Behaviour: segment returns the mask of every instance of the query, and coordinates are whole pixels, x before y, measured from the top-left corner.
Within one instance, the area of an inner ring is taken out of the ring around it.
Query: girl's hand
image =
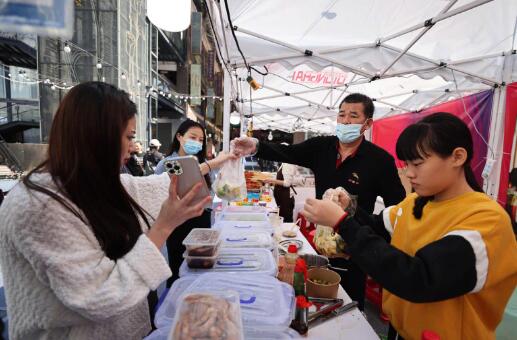
[[[304,217],[308,220],[313,223],[331,227],[334,227],[339,221],[345,212],[339,205],[329,200],[321,200],[309,198],[305,203],[304,208],[301,212]]]

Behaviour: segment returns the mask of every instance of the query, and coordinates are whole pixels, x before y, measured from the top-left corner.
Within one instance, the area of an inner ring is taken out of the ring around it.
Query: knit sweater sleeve
[[[156,289],[158,285],[170,276],[171,272],[163,256],[153,243],[142,233],[133,248],[123,257],[115,261],[107,257],[90,228],[77,217],[54,200],[45,198],[45,203],[32,208],[26,220],[16,222],[25,227],[18,228],[10,237],[13,245],[31,265],[41,283],[49,287],[64,305],[91,320],[102,321],[129,311],[144,300],[150,291]]]
[[[169,190],[170,178],[166,172],[159,175],[153,175],[141,177],[137,177],[125,174],[121,175],[121,181],[127,191],[145,211],[151,215],[152,219],[156,219],[160,211],[162,203],[167,199]]]

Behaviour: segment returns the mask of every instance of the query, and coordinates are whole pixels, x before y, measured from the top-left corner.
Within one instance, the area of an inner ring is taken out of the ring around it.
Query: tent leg
[[[231,89],[231,82],[230,75],[226,69],[224,69],[224,94],[223,117],[223,150],[229,152],[230,136],[230,110],[231,108],[230,104],[231,98],[230,99]]]

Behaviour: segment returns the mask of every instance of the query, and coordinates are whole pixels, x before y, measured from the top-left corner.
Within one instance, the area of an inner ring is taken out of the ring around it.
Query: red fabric
[[[297,218],[297,224],[300,228],[300,231],[305,237],[308,241],[311,246],[315,249],[315,246],[313,242],[314,234],[315,233],[310,233],[314,231],[315,231],[316,227],[314,223],[309,223],[301,213],[298,213]]]
[[[512,155],[513,138],[515,133],[517,114],[517,83],[513,83],[507,86],[504,131],[503,153],[500,176],[500,183],[498,197],[499,202],[504,205],[507,199],[507,192],[509,181],[510,164]]]
[[[333,230],[336,231],[339,229],[339,226],[342,221],[347,217],[348,217],[348,213],[346,212],[344,212],[344,213],[335,225],[334,224]]]
[[[405,165],[396,156],[396,142],[402,131],[408,126],[417,122],[430,114],[438,112],[448,112],[457,116],[467,124],[472,134],[474,145],[474,156],[471,165],[479,184],[483,183],[481,176],[486,160],[488,147],[485,142],[489,139],[490,122],[493,99],[493,90],[488,90],[472,95],[437,105],[419,112],[415,112],[400,114],[374,121],[372,132],[372,142],[388,151],[396,160],[397,167],[401,168]],[[465,113],[465,107],[468,114]]]

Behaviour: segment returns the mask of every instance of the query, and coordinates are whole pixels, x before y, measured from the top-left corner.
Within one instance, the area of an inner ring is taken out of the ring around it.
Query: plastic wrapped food
[[[350,216],[354,216],[357,206],[357,196],[349,194],[343,187],[338,187],[334,189],[327,189],[323,195],[321,199],[327,200],[331,200],[335,203],[341,206]]]
[[[217,196],[223,200],[234,201],[243,200],[247,195],[246,184],[243,165],[241,160],[230,160],[224,164],[219,174],[212,187]]]
[[[333,229],[329,227],[318,225],[316,229],[315,235],[313,241],[319,253],[325,256],[330,257],[343,257],[345,256],[344,252],[346,244],[339,234],[335,233]]]
[[[328,257],[347,257],[344,252],[346,244],[340,235],[335,232],[331,227],[319,225],[318,224],[313,241],[319,253]],[[338,186],[338,188],[326,190],[322,198],[324,200],[330,200],[339,205],[351,216],[355,214],[357,203],[357,197],[348,193],[344,188]]]
[[[194,293],[185,295],[182,300],[175,318],[170,339],[179,340],[203,340],[208,339],[231,340],[243,340],[243,334],[239,300],[239,296],[237,292],[228,291],[220,294],[204,293]]]

